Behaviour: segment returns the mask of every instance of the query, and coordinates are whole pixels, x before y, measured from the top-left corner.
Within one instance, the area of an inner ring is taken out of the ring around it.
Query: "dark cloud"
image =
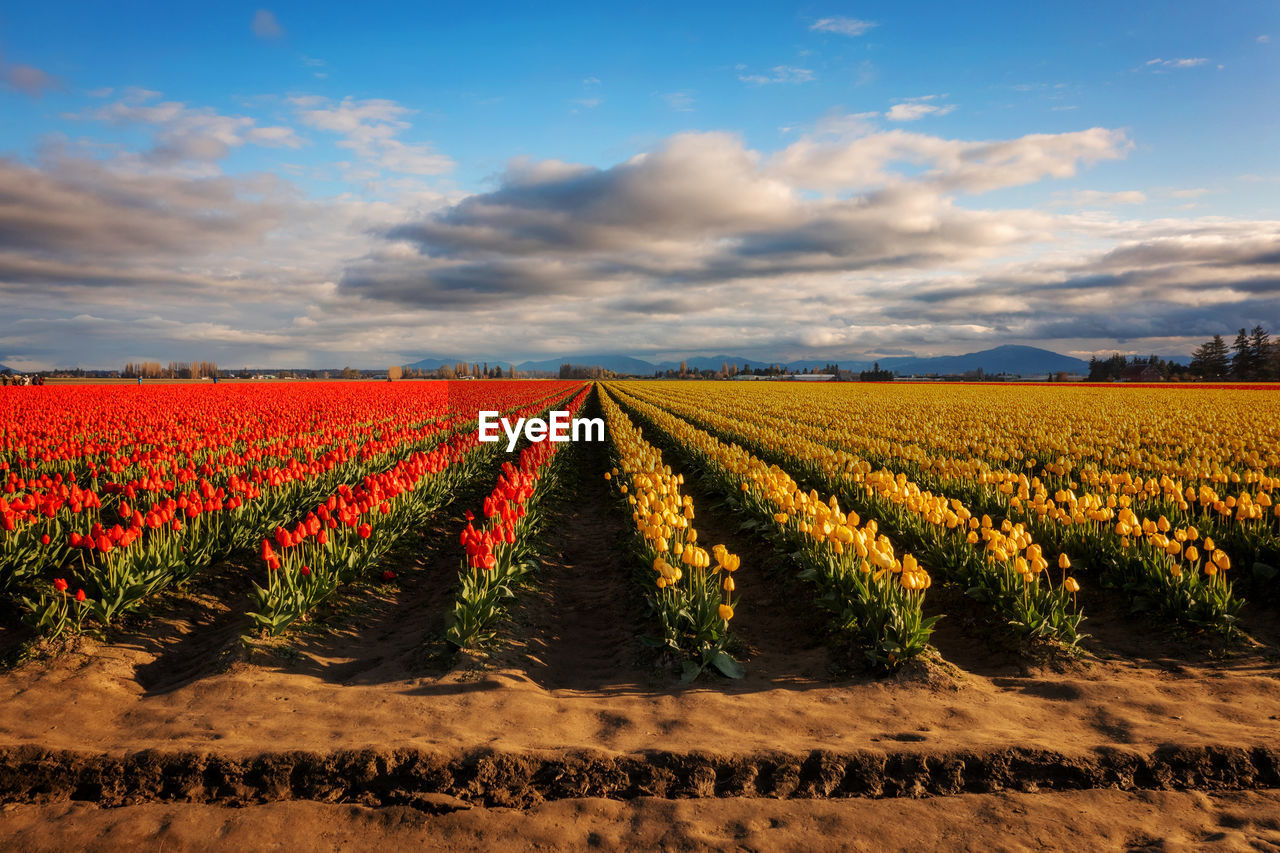
[[[273,11],[265,9],[258,9],[255,13],[251,23],[251,28],[255,36],[264,39],[275,39],[282,38],[285,32]]]
[[[226,177],[194,179],[155,174],[131,174],[112,170],[97,162],[53,154],[39,168],[0,158],[0,250],[20,253],[23,258],[71,263],[86,262],[119,263],[153,262],[158,258],[210,254],[257,238],[280,223],[283,212],[278,205],[246,197],[249,191],[263,189],[261,180],[242,182]]]
[[[38,98],[49,92],[63,88],[61,81],[39,68],[28,65],[16,64],[14,65],[0,65],[0,78],[7,87],[32,97]]]

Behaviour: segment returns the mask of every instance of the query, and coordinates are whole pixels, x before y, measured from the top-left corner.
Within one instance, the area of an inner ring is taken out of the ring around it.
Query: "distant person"
[[[142,377],[139,375],[137,378],[137,384],[140,385],[142,384]]]

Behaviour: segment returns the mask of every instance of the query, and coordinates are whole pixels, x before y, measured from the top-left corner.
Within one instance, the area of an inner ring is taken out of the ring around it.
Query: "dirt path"
[[[535,589],[529,590],[513,618],[526,640],[516,640],[519,662],[538,685],[549,690],[569,689],[581,691],[630,689],[647,680],[649,673],[639,664],[643,653],[638,639],[644,632],[643,607],[622,554],[627,533],[625,522],[603,477],[609,461],[605,443],[584,443],[563,451],[571,456],[559,461],[562,478],[549,502],[545,556]]]
[[[143,849],[172,851],[207,850],[211,839],[235,850],[326,849],[381,852],[390,849],[456,850],[641,849],[790,850],[845,849],[882,851],[936,849],[945,838],[949,847],[975,850],[1088,849],[1237,851],[1280,847],[1280,792],[1216,794],[1086,791],[1054,794],[1003,793],[920,800],[781,801],[769,799],[669,800],[648,798],[626,801],[588,799],[553,801],[529,810],[455,808],[442,802],[436,815],[404,807],[373,809],[361,806],[290,802],[234,809],[203,805],[153,804],[105,809],[83,803],[11,807],[3,816],[0,840],[12,851]]]

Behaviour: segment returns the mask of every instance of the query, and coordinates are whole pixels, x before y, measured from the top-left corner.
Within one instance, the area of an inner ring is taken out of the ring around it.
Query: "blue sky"
[[[382,363],[430,352],[518,357],[621,348],[638,355],[725,351],[764,357],[960,352],[1005,342],[1039,343],[1063,351],[1184,352],[1207,333],[1253,322],[1280,326],[1274,246],[1280,183],[1280,3],[1116,3],[1112,4],[630,4],[284,4],[25,4],[0,11],[0,150],[12,190],[0,185],[0,295],[13,308],[0,323],[0,363],[23,366],[201,357],[278,364]],[[495,354],[493,335],[512,341]]]

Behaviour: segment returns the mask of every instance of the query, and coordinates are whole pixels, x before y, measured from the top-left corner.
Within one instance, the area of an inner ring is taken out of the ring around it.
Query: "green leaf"
[[[702,671],[703,667],[699,664],[693,661],[685,660],[682,665],[682,672],[681,679],[682,683],[689,683],[695,680]]]
[[[720,651],[713,658],[711,662],[714,667],[728,678],[739,679],[745,677],[745,670],[744,666],[733,658],[726,652]]]

